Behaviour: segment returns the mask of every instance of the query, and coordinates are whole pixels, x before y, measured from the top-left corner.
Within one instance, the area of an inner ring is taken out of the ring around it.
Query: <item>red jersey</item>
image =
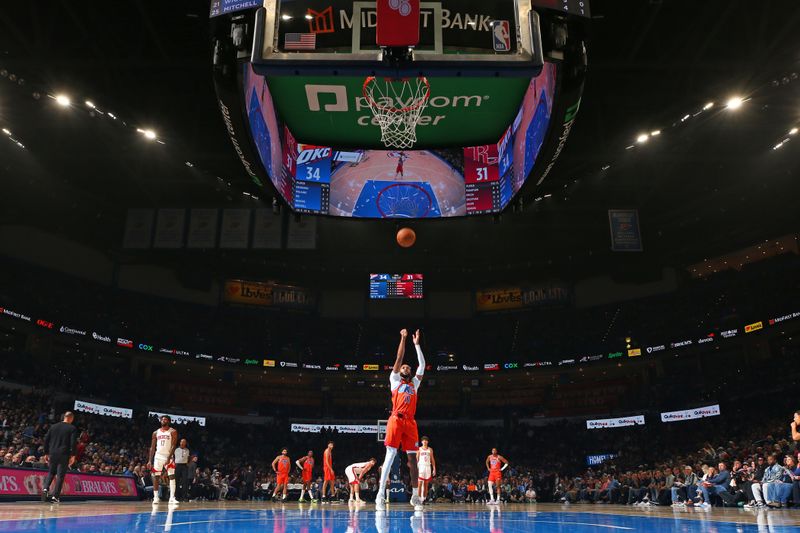
[[[490,472],[499,472],[502,470],[502,466],[503,464],[499,457],[500,456],[496,457],[490,456],[489,458]]]
[[[405,418],[413,420],[415,417],[417,402],[417,391],[419,379],[415,377],[410,382],[402,381],[397,374],[398,379],[392,382],[392,414],[400,414]],[[394,375],[391,377],[394,379]]]
[[[310,457],[307,457],[303,463],[303,473],[306,474],[311,474],[313,470],[314,466],[314,459]]]
[[[326,448],[324,452],[324,467],[331,469],[333,468],[332,459],[332,452],[331,450]]]
[[[278,474],[288,474],[290,470],[290,457],[282,456],[278,462]]]

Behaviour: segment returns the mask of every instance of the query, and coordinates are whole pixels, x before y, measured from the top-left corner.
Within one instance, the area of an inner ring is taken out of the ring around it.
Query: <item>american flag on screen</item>
[[[286,33],[285,35],[284,50],[313,50],[316,46],[316,34],[312,33]]]

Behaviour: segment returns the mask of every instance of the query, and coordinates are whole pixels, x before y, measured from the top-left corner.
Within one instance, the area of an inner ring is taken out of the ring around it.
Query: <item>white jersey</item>
[[[173,435],[171,429],[163,430],[160,427],[156,432],[156,444],[155,457],[161,457],[168,458],[171,454],[173,447]]]
[[[418,465],[420,468],[425,467],[430,468],[431,464],[431,449],[419,448],[417,453],[418,459]]]

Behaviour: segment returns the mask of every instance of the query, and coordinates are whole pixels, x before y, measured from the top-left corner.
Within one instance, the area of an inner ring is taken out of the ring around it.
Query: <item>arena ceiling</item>
[[[194,268],[248,275],[279,275],[288,268],[295,278],[315,275],[324,267],[327,271],[362,272],[366,265],[401,270],[435,269],[442,273],[497,281],[610,273],[645,279],[665,265],[681,266],[799,228],[800,137],[773,151],[791,127],[800,125],[800,37],[800,14],[795,1],[594,0],[588,79],[577,123],[553,172],[539,190],[527,189],[523,208],[493,217],[414,223],[420,239],[411,251],[400,251],[393,241],[396,223],[321,219],[317,252],[191,254]],[[10,4],[0,11],[0,68],[26,80],[24,86],[0,77],[0,122],[25,144],[25,150],[9,142],[0,142],[2,185],[0,224],[30,224],[107,250],[123,261],[154,260],[119,251],[127,207],[259,206],[272,200],[263,192],[257,202],[240,192],[254,193],[233,151],[217,109],[210,69],[207,0],[141,0],[113,3],[32,0]],[[131,125],[153,127],[166,144],[147,143],[128,128],[81,113],[70,113],[30,96],[39,87],[90,100]],[[640,209],[645,253],[611,254],[606,210],[619,207]],[[723,108],[726,100],[736,94],[750,99],[736,112]],[[154,254],[159,262],[184,264],[185,254]],[[636,144],[637,134],[658,130],[664,133],[643,145]],[[716,107],[695,116],[708,101]]]

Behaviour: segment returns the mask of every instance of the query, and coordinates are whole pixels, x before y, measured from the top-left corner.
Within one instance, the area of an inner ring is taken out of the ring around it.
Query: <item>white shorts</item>
[[[353,468],[349,467],[345,469],[345,473],[348,481],[348,484],[356,484],[358,483],[356,474],[355,473]]]
[[[418,469],[418,480],[429,481],[432,477],[432,470],[430,465],[420,465]]]
[[[154,456],[152,473],[161,475],[165,467],[167,470],[167,474],[171,476],[175,474],[175,465],[174,461],[170,461],[170,457],[160,456]]]

